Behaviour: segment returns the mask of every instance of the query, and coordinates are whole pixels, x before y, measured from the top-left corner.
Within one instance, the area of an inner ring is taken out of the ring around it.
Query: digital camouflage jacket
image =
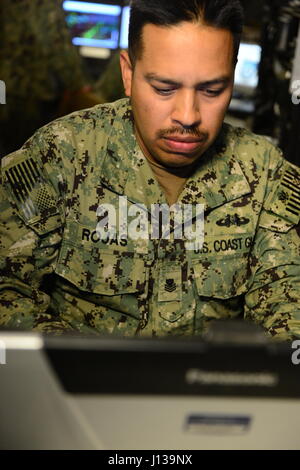
[[[75,332],[126,335],[185,335],[202,334],[211,319],[235,318],[241,316],[263,326],[270,335],[279,339],[289,339],[300,336],[300,231],[298,226],[300,215],[300,170],[283,159],[279,150],[263,138],[244,130],[224,125],[215,143],[200,159],[198,168],[186,183],[177,204],[204,204],[204,242],[201,248],[186,249],[186,238],[176,238],[173,231],[170,237],[133,239],[118,233],[101,237],[97,228],[103,217],[97,209],[107,203],[114,207],[119,218],[120,197],[127,201],[129,215],[131,207],[138,207],[149,216],[153,204],[166,204],[165,196],[135,140],[131,108],[126,98],[117,102],[74,113],[53,122],[41,129],[18,151],[4,158],[2,162],[0,269],[0,324],[2,328],[17,328],[48,332],[71,331]]]

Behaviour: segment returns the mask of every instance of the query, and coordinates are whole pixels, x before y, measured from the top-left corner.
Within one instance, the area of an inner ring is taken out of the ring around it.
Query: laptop
[[[134,338],[65,336],[53,337],[30,333],[0,332],[0,449],[113,449],[117,450],[146,449],[156,450],[235,449],[300,449],[300,377],[296,351],[290,343],[279,343],[269,340],[253,325],[242,322],[218,322],[217,329],[205,337],[148,339]]]

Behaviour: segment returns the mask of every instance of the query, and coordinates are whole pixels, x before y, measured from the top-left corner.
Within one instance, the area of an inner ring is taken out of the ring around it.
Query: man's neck
[[[144,156],[148,162],[152,170],[154,176],[164,192],[168,203],[170,206],[176,203],[185,185],[188,178],[192,176],[198,166],[198,160],[191,165],[186,166],[182,167],[168,167],[159,162],[148,152],[140,138],[139,133],[135,130],[136,139],[139,146]]]

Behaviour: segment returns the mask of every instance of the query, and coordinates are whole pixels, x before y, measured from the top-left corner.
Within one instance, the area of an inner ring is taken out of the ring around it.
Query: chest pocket
[[[227,299],[241,295],[247,291],[247,281],[248,277],[247,272],[247,267],[248,263],[247,259],[235,256],[227,256],[225,260],[221,260],[209,258],[204,259],[198,262],[194,262],[193,265],[196,285],[199,296],[212,297],[222,299]]]
[[[64,236],[56,269],[56,273],[69,281],[79,289],[86,292],[108,296],[112,296],[124,294],[140,293],[145,295],[146,285],[146,272],[144,255],[135,253],[133,247],[121,246],[95,242],[91,240],[82,240],[79,235],[81,230],[79,226],[78,237],[74,230],[66,230]]]
[[[221,241],[213,239],[207,243],[207,253],[199,253],[198,257],[194,257],[192,261],[196,285],[199,296],[210,297],[218,299],[227,299],[239,296],[243,294],[247,291],[249,278],[249,252],[251,248],[252,239],[249,237],[241,236],[235,243],[229,242],[230,238]]]

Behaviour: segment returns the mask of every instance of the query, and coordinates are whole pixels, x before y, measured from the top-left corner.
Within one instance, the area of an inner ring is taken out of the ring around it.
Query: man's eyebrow
[[[153,81],[157,81],[162,83],[167,84],[178,86],[180,86],[180,83],[175,81],[174,80],[159,76],[153,73],[149,73],[145,75],[145,77],[148,82]]]
[[[231,78],[227,76],[223,76],[217,78],[197,83],[195,88],[204,87],[210,87],[216,85],[226,85],[230,82]],[[145,77],[148,82],[155,81],[165,84],[174,86],[179,87],[181,86],[181,83],[168,78],[159,76],[154,73],[149,73],[145,75]]]

